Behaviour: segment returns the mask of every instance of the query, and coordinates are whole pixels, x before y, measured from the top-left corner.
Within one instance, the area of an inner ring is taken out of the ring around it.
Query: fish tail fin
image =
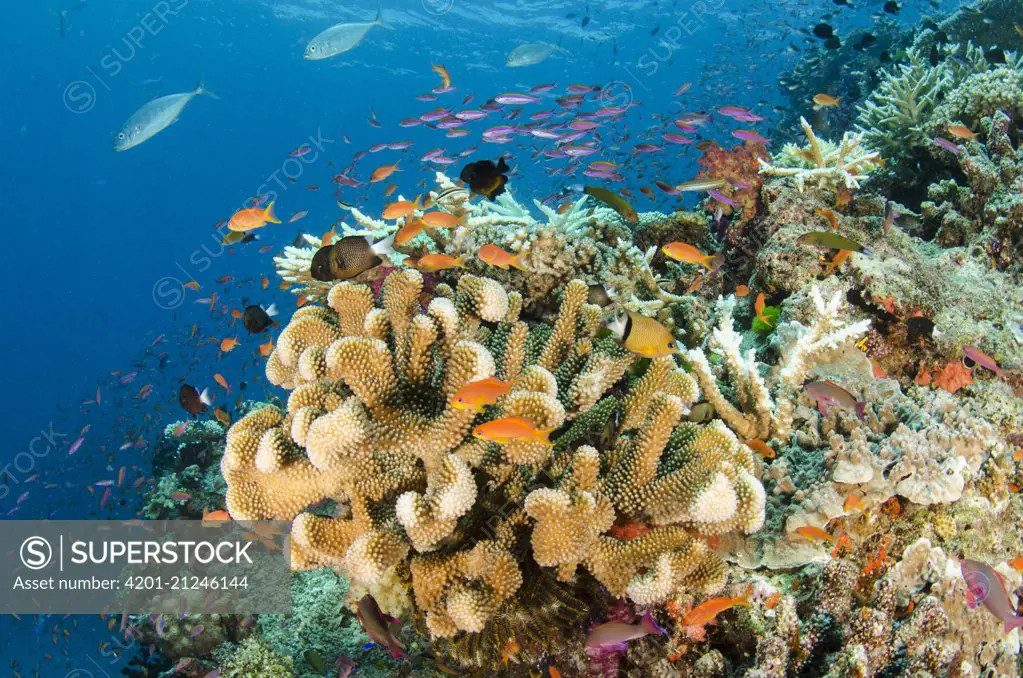
[[[510,266],[519,270],[527,272],[530,270],[522,264],[521,259],[529,255],[529,251],[524,251],[512,257],[509,263]]]
[[[1005,633],[1009,633],[1012,629],[1016,628],[1023,627],[1023,616],[1016,615],[1009,619],[1005,621],[1004,625],[1004,629]]]
[[[556,429],[548,429],[544,430],[536,430],[533,439],[537,442],[549,447],[553,447],[554,444],[549,440],[549,435]]]
[[[268,316],[273,317],[277,316],[279,313],[275,303],[272,303],[265,311]]]
[[[394,252],[393,246],[397,231],[386,238],[376,243],[370,243],[372,251],[379,256],[388,255]]]
[[[735,604],[737,606],[751,606],[750,600],[751,592],[747,592],[736,599]]]
[[[382,9],[378,8],[378,11],[373,23],[383,28],[390,30],[394,30],[394,26],[384,21],[382,14]]]
[[[700,264],[709,270],[713,270],[713,265],[716,254],[708,254],[700,257]]]
[[[469,255],[462,255],[455,259],[454,267],[461,268],[465,268],[465,261]]]
[[[208,388],[204,388],[200,395],[200,400],[203,404],[207,406],[211,406],[214,401],[213,397],[210,393]]]
[[[215,100],[219,100],[221,98],[216,95],[204,87],[202,75],[200,78],[194,93],[197,95],[204,95],[209,97]]]
[[[275,215],[273,209],[275,201],[271,201],[267,206],[264,211],[264,218],[267,222],[280,224],[281,222]]]
[[[640,621],[640,628],[648,634],[651,635],[659,635],[664,633],[664,629],[658,625],[650,612],[648,611],[643,616]]]

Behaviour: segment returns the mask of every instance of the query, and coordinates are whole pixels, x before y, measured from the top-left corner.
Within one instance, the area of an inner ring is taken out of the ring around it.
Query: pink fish
[[[666,193],[670,195],[677,195],[681,192],[677,188],[664,182],[659,180],[655,180],[654,183],[659,189]]]
[[[200,635],[204,630],[204,626],[201,624],[194,626],[189,635],[190,638],[193,639]]]
[[[680,134],[670,133],[663,133],[662,138],[670,143],[682,145],[688,145],[693,143],[693,139]]]
[[[744,108],[733,106],[724,106],[717,109],[720,114],[731,118],[741,122],[758,122],[763,120],[763,117],[759,116]]]
[[[539,98],[528,94],[510,93],[505,93],[494,97],[494,101],[503,105],[521,105],[539,102]]]
[[[293,223],[305,217],[309,213],[305,209],[296,213],[290,217],[287,223]]]
[[[663,149],[663,146],[651,144],[647,144],[638,144],[633,147],[633,151],[636,153],[649,153],[659,151]]]
[[[1002,578],[994,569],[982,562],[966,559],[962,559],[961,564],[961,571],[967,586],[967,604],[970,609],[974,609],[982,604],[997,618],[1004,623],[1004,630],[1007,634],[1014,628],[1023,627],[1023,616],[1016,615],[1016,609],[1009,596]]]
[[[738,207],[739,203],[732,199],[713,189],[709,189],[707,192],[710,197],[719,202],[732,207]]]
[[[172,431],[171,435],[176,438],[182,436],[187,428],[188,422],[180,422]]]
[[[68,453],[69,456],[74,455],[82,446],[84,442],[84,436],[81,436],[72,442],[69,448]]]
[[[692,82],[686,82],[677,89],[673,95],[675,97],[679,96],[689,90],[692,85]]]
[[[860,418],[864,415],[865,402],[857,400],[850,392],[832,381],[816,381],[805,384],[804,389],[808,396],[815,400],[819,411],[826,416],[831,407],[836,407],[844,409],[853,409]]]
[[[367,594],[360,599],[358,604],[357,617],[371,640],[390,651],[394,660],[406,656],[400,643],[395,635],[401,623],[396,619],[383,614],[372,595]]]
[[[417,118],[406,118],[408,119],[403,119],[398,123],[400,127],[413,127],[418,126],[424,124],[421,120]]]
[[[769,140],[753,130],[735,130],[731,132],[732,136],[743,140],[761,143],[769,143]]]
[[[106,504],[107,504],[111,497],[112,489],[111,487],[107,487],[104,492],[101,499],[99,504],[99,508],[105,508]]]
[[[624,650],[628,641],[644,637],[648,635],[659,635],[664,633],[664,629],[659,626],[648,611],[637,624],[628,624],[617,621],[606,622],[592,628],[586,639],[586,648],[599,649],[608,648]]]
[[[301,157],[311,152],[313,150],[309,144],[303,144],[289,153],[289,157]]]
[[[957,155],[963,152],[960,147],[949,140],[940,137],[936,137],[932,139],[935,144],[944,149]]]
[[[16,502],[16,505],[19,505],[23,503],[28,497],[30,493],[26,491],[19,496]]]
[[[965,357],[972,361],[993,372],[999,377],[1001,377],[1001,370],[996,361],[992,358],[975,347],[967,345],[962,347],[962,351]]]

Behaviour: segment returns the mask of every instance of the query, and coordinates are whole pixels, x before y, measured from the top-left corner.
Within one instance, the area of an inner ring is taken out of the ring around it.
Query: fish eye
[[[977,364],[975,361],[968,357],[964,356],[962,361],[964,366],[968,369],[972,370]]]
[[[456,400],[457,403],[462,403],[464,402],[464,398],[460,397],[457,397]]]
[[[124,132],[120,132],[117,136],[118,139],[123,140],[126,136]]]
[[[316,51],[316,47],[313,45],[309,45],[308,47],[308,51],[310,52],[314,52]]]

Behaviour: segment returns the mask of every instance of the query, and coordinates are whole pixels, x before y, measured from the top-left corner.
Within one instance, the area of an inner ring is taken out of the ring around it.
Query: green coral
[[[241,643],[230,657],[221,664],[221,675],[225,678],[295,678],[296,674],[293,661],[290,657],[280,654],[268,645],[263,639],[249,638]]]

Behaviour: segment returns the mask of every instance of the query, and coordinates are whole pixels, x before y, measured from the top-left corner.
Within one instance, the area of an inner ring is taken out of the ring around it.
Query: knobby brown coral
[[[600,309],[586,303],[587,285],[578,279],[567,285],[556,323],[531,325],[518,318],[523,299],[489,279],[464,274],[454,290],[442,284],[424,310],[421,306],[422,276],[416,271],[391,273],[376,301],[368,287],[344,282],[330,289],[326,305],[301,308],[283,331],[267,365],[268,380],[291,391],[286,411],[266,407],[241,419],[230,429],[222,469],[228,484],[227,507],[234,519],[293,519],[292,554],[294,568],[339,567],[358,585],[391,600],[386,592],[411,584],[407,603],[425,615],[425,625],[436,638],[480,632],[520,602],[514,597],[527,573],[546,567],[561,581],[579,581],[581,566],[613,594],[646,604],[664,600],[683,587],[712,592],[724,583],[725,566],[696,535],[756,531],[763,523],[765,498],[754,457],[720,421],[703,427],[679,422],[700,393],[696,382],[669,357],[656,359],[637,380],[625,375],[634,360],[610,339],[599,339]],[[500,445],[469,436],[473,424],[508,416],[525,417],[539,429],[555,431],[553,447],[528,439]],[[494,376],[511,381],[511,391],[481,413],[455,408],[450,400],[464,384]],[[610,536],[617,521],[642,521],[652,528],[631,541]],[[615,412],[621,416],[616,438],[593,445],[595,439]]]

